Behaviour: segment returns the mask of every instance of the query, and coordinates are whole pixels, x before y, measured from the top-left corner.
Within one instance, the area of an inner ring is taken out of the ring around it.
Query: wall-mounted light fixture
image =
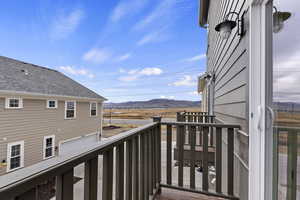
[[[244,32],[244,22],[243,18],[244,14],[242,16],[240,20],[239,17],[239,13],[235,12],[229,12],[225,17],[223,21],[220,23],[216,25],[215,30],[220,33],[220,36],[224,39],[228,39],[233,29],[237,26],[238,26],[238,34],[240,37],[243,36]],[[236,20],[229,20],[229,16],[231,15],[237,15],[237,16]]]
[[[289,12],[282,12],[278,11],[276,7],[275,6],[273,7],[275,11],[273,14],[273,32],[276,33],[280,32],[283,28],[284,26],[284,22],[287,20],[291,17],[291,13]]]

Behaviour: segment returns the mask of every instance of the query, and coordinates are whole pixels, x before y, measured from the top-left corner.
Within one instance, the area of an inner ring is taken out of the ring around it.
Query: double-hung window
[[[7,171],[11,171],[22,167],[24,166],[24,141],[20,141],[18,142],[10,143],[8,144],[7,155],[7,163],[8,161],[7,167]]]
[[[49,136],[45,136],[44,138],[43,151],[43,159],[46,159],[54,156],[55,154],[55,136],[53,135]]]
[[[47,108],[53,109],[57,108],[57,100],[47,100]]]
[[[5,107],[7,108],[14,109],[23,108],[23,102],[22,98],[6,98],[6,103]]]
[[[76,118],[76,102],[74,101],[66,101],[65,104],[65,119],[72,119]]]
[[[91,102],[90,105],[90,116],[97,116],[97,103],[95,102]]]

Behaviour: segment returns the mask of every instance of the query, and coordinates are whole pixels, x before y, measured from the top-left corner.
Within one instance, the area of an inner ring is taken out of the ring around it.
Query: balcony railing
[[[84,200],[96,200],[98,196],[98,169],[98,156],[103,155],[103,163],[102,190],[101,195],[104,200],[120,199],[149,200],[149,198],[155,199],[156,195],[161,191],[161,187],[165,187],[229,199],[238,199],[234,194],[233,184],[234,168],[233,162],[234,136],[234,129],[239,129],[239,125],[227,124],[206,123],[192,122],[161,122],[159,118],[155,118],[153,123],[128,131],[112,137],[100,143],[92,145],[71,155],[59,156],[5,175],[0,177],[0,195],[1,199],[42,199],[37,191],[40,184],[48,180],[56,179],[55,190],[55,195],[57,200],[72,200],[74,188],[74,168],[80,164],[85,163],[84,183]],[[202,140],[202,176],[201,180],[196,180],[196,147],[197,139],[196,135],[201,133]],[[190,148],[191,152],[188,166],[184,166],[184,135],[185,129],[189,130],[190,138]],[[215,156],[213,164],[209,160],[209,137],[210,131],[216,132],[215,145]],[[227,190],[222,189],[222,157],[227,158]],[[175,171],[174,163],[172,157],[172,152],[176,146],[178,149],[178,166],[177,181],[172,176]],[[216,169],[215,184],[211,184],[209,180],[209,165],[214,165]],[[222,151],[222,135],[227,133],[227,138],[228,148],[226,157]],[[185,174],[185,170],[189,170],[189,175]]]

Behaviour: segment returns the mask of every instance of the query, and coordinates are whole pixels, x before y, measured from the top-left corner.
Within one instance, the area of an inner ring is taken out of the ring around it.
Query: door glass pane
[[[300,16],[296,14],[300,8],[300,1],[290,0],[275,0],[274,5],[276,9],[274,7],[273,19],[274,31],[277,33],[273,33],[274,45],[273,84],[273,108],[275,112],[274,129],[274,184],[274,194],[277,195],[277,199],[284,200],[289,199],[300,199],[300,113],[300,36],[299,32]],[[281,20],[286,20],[282,25]],[[290,12],[286,14],[281,12]],[[277,9],[278,13],[274,14]],[[289,13],[291,13],[290,18]]]

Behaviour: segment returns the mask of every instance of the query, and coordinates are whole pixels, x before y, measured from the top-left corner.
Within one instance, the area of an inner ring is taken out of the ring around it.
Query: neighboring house
[[[273,132],[278,127],[273,127],[274,114],[272,110],[273,96],[273,30],[275,34],[283,28],[283,24],[291,15],[287,12],[278,12],[277,8],[273,7],[273,0],[200,0],[200,15],[199,20],[200,26],[206,29],[208,33],[207,42],[207,73],[199,78],[198,85],[198,91],[202,93],[203,110],[215,115],[218,122],[229,124],[240,124],[242,129],[235,134],[234,157],[234,193],[242,199],[277,199],[278,183],[278,177],[277,144]],[[295,165],[292,157],[287,165],[291,167],[285,171],[287,174],[284,182],[289,184],[287,195],[295,195],[296,188],[295,179]],[[223,143],[223,152],[227,152],[227,142]],[[226,177],[223,178],[223,184],[226,188]],[[226,162],[222,169],[226,174]],[[222,141],[227,141],[225,134]]]
[[[55,70],[42,67],[1,56],[0,59],[0,175],[20,168],[25,167],[66,152],[75,151],[83,145],[87,145],[98,140],[102,129],[102,105],[104,98],[61,73]]]

